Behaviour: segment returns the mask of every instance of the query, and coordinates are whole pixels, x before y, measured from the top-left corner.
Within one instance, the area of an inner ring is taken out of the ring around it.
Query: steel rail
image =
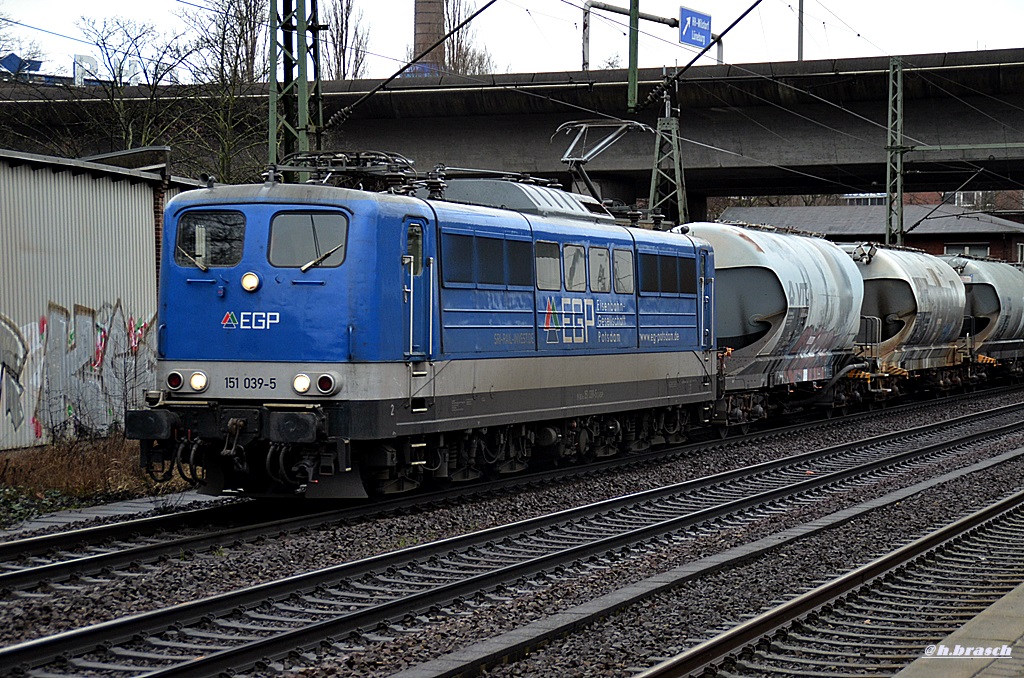
[[[551,471],[542,471],[355,507],[320,511],[267,521],[260,520],[268,505],[259,500],[199,509],[162,516],[155,516],[52,534],[0,542],[0,566],[9,568],[6,572],[0,571],[0,591],[32,589],[46,582],[60,582],[75,576],[88,575],[189,552],[198,552],[228,543],[246,542],[271,534],[293,531],[395,511],[544,483],[558,482],[685,456],[693,453],[807,432],[809,428],[825,428],[902,411],[922,409],[935,404],[929,401],[851,415],[840,419],[826,419],[813,424],[799,423],[746,434],[740,437],[694,443]],[[98,553],[89,554],[22,568],[2,563],[59,552],[85,551],[105,542],[126,540],[223,521],[243,521],[241,526]],[[270,511],[303,511],[317,507],[303,504],[274,503]],[[994,389],[996,394],[1018,388]]]
[[[1000,501],[916,540],[894,551],[774,608],[639,674],[635,678],[666,678],[684,676],[700,671],[746,646],[855,589],[907,563],[913,559],[1017,508],[1024,504],[1024,490]]]
[[[0,650],[0,665],[38,665],[60,655],[87,652],[104,643],[124,642],[137,635],[160,632],[176,624],[194,623],[206,616],[283,598],[297,591],[375,571],[498,540],[519,533],[569,521],[654,497],[707,486],[713,479],[729,479],[743,475],[744,471],[730,471],[716,476],[618,498],[441,541],[248,588],[238,591],[47,637]],[[165,669],[157,675],[171,675],[221,670],[240,661],[239,655],[281,652],[338,633],[339,629],[359,627],[372,620],[390,617],[400,608],[418,609],[437,601],[495,585],[505,580],[548,569],[560,562],[576,559],[687,526],[725,512],[730,512],[808,490],[950,447],[949,441],[881,459],[848,470],[819,475],[780,488],[628,532],[526,562],[514,567],[462,581],[468,582],[375,608],[375,612],[343,616],[257,642],[254,647],[213,654],[182,667]],[[861,448],[942,428],[958,428],[971,418],[977,420],[1020,409],[1020,404],[913,430],[910,434],[888,434],[838,448]],[[988,437],[1024,427],[1019,419],[1009,426],[974,434],[970,438]],[[815,454],[807,453],[787,459],[791,462],[837,454],[835,447]],[[756,466],[760,470],[783,465],[780,460]],[[963,445],[963,439],[952,444]]]

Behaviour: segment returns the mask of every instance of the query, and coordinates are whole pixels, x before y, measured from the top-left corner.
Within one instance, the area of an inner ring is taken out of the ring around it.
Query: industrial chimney
[[[415,19],[414,56],[418,55],[442,38],[445,32],[445,0],[415,0]],[[419,63],[420,71],[425,74],[434,71],[440,71],[444,61],[444,52],[445,46],[443,44],[424,57]]]

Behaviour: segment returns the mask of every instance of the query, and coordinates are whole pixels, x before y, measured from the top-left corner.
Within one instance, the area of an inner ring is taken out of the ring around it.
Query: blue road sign
[[[711,44],[711,16],[680,6],[680,33],[679,42],[700,48],[704,48]]]
[[[38,71],[41,69],[42,61],[29,59],[25,60],[13,53],[9,53],[0,60],[0,66],[13,74]]]

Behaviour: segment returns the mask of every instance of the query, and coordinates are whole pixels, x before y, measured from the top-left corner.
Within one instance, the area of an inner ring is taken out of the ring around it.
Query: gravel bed
[[[518,662],[488,671],[488,676],[619,676],[636,667],[648,667],[714,636],[718,632],[774,606],[791,593],[808,589],[839,573],[872,560],[920,536],[1010,494],[1020,490],[1019,479],[1024,471],[1024,461],[1016,461],[945,485],[774,552],[744,566],[723,571],[651,598],[641,606],[632,606],[602,622],[553,643]]]
[[[936,418],[928,409],[907,415],[879,413],[881,417],[867,423],[843,424],[837,421],[837,428],[825,433],[819,431],[810,433],[795,447],[779,451],[771,448],[759,451],[751,444],[740,446],[717,458],[691,458],[684,462],[690,465],[682,472],[692,474],[683,477],[698,477],[775,459],[780,456],[810,451],[817,447],[891,432],[894,421],[904,428],[927,425]],[[77,520],[27,529],[11,526],[0,529],[0,540],[25,539],[117,522],[131,518],[135,519],[180,512],[211,506],[216,502],[229,503],[250,500],[227,497],[199,500],[190,499],[190,493],[176,493],[151,500],[158,506],[154,509],[131,514],[90,516]],[[946,408],[941,417],[948,419],[1017,404],[1024,399],[1024,393],[1011,393],[990,395],[979,394],[978,400],[961,400]],[[642,490],[654,485],[657,476],[649,475],[650,483],[637,485]],[[679,477],[677,470],[669,468],[667,477]],[[640,471],[641,481],[644,473],[654,473],[656,469]],[[584,491],[586,497],[593,489],[587,487]],[[595,495],[598,501],[606,496]],[[606,497],[618,496],[612,492]]]
[[[902,428],[924,424],[938,417],[948,418],[1021,401],[1021,394],[1011,394],[960,402],[934,410],[910,414],[895,414],[867,423],[849,424],[827,432],[810,433],[798,443],[791,440],[779,444],[739,445],[723,452],[705,454],[651,467],[530,490],[504,496],[472,500],[411,515],[384,516],[310,533],[296,533],[236,547],[228,545],[211,553],[168,559],[125,577],[114,576],[110,582],[80,583],[77,592],[64,590],[54,596],[8,596],[0,601],[0,644],[5,645],[216,594],[421,543],[576,506],[842,442],[887,433],[894,425]],[[758,537],[751,531],[729,536],[728,532],[705,546],[707,554]],[[764,535],[782,528],[782,524],[762,525]],[[450,637],[442,647],[452,649]]]
[[[747,565],[711,575],[645,601],[531,653],[522,660],[490,669],[487,676],[623,676],[673,655],[715,635],[714,629],[743,620],[780,601],[788,594],[801,591],[900,546],[925,533],[1020,489],[1018,480],[1024,472],[1024,460],[1018,460],[943,485],[819,535],[782,548]],[[475,610],[457,606],[438,614],[425,615],[433,624],[388,644],[366,644],[364,649],[321,657],[315,669],[295,668],[289,675],[385,676],[584,603],[626,585],[692,561],[744,544],[923,480],[1021,446],[1023,435],[999,445],[934,467],[935,472],[891,479],[878,485],[826,499],[795,512],[701,538],[677,547],[622,558],[612,567],[598,571],[579,570],[551,580],[549,586],[528,591],[521,588],[505,603]]]

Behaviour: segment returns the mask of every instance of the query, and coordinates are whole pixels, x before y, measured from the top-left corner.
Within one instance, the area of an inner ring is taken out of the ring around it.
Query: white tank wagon
[[[965,287],[956,271],[938,258],[920,251],[869,244],[844,246],[858,266],[864,283],[861,330],[858,339],[860,354],[870,362],[870,370],[877,375],[902,377],[919,372],[925,381],[914,386],[947,388],[959,385],[963,376],[961,368],[967,359],[958,344],[966,300]]]
[[[687,224],[690,234],[711,243],[715,252],[715,323],[727,402],[724,407],[729,425],[759,418],[767,407],[785,401],[814,399],[828,406],[834,404],[830,390],[824,388],[858,363],[853,350],[863,297],[861,280],[855,263],[840,247],[820,237],[765,228],[727,224],[697,223]],[[756,395],[750,392],[765,389]]]
[[[940,257],[957,272],[965,286],[966,298],[963,326],[961,332],[961,344],[982,363],[997,361],[1003,363],[1014,373],[1018,374],[1022,372],[1021,362],[1024,357],[1024,272],[1005,262],[956,255]]]

